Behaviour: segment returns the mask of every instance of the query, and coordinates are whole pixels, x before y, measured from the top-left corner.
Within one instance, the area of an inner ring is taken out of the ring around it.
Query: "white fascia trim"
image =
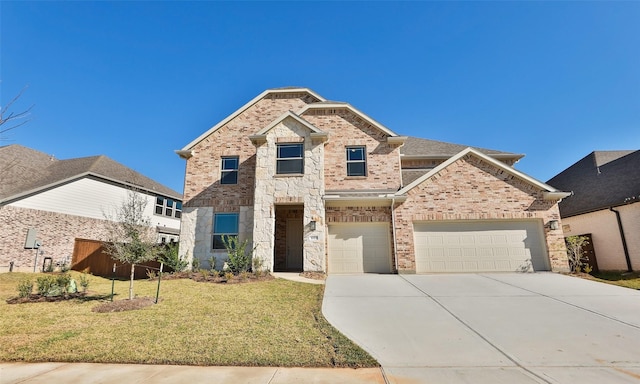
[[[375,120],[370,117],[357,109],[351,105],[347,103],[324,103],[320,104],[309,104],[305,106],[296,113],[301,116],[310,109],[325,109],[329,108],[342,109],[347,109],[354,113],[360,117],[388,135],[393,137],[400,136]]]
[[[185,146],[182,150],[190,150],[198,143],[211,134],[223,126],[253,105],[270,94],[277,94],[288,93],[305,92],[315,97],[321,101],[325,101],[325,99],[308,88],[293,88],[289,89],[269,89],[264,91],[230,115],[215,125],[191,142]]]
[[[546,200],[561,200],[565,198],[573,195],[573,192],[552,191],[546,191],[544,192],[543,193],[543,199]]]
[[[514,176],[519,178],[547,192],[561,192],[554,188],[527,175],[509,166],[502,162],[469,147],[468,147],[439,165],[424,175],[414,181],[396,193],[398,195],[403,195],[415,187],[455,162],[468,154],[471,154]]]
[[[323,132],[304,119],[297,115],[291,111],[287,111],[272,122],[268,125],[256,133],[255,132],[255,136],[260,136],[266,134],[270,130],[287,118],[291,118],[295,120],[309,129],[313,133],[317,133],[321,134],[325,132]]]
[[[62,180],[23,192],[16,194],[0,200],[0,204],[21,199],[21,198],[37,194],[50,189],[88,177],[92,177],[110,182],[124,187],[146,192],[155,195],[160,195],[173,198],[182,201],[182,196],[174,195],[170,196],[161,192],[152,190],[136,185],[111,178],[106,177],[102,175],[91,172],[85,172]]]

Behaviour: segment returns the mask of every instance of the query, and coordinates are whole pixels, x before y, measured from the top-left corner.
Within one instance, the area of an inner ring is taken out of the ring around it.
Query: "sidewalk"
[[[202,382],[223,383],[289,384],[294,383],[385,383],[381,368],[352,369],[346,368],[289,368],[267,367],[217,367],[157,365],[119,364],[68,363],[0,363],[0,384],[27,383],[105,384],[128,383],[198,383]]]

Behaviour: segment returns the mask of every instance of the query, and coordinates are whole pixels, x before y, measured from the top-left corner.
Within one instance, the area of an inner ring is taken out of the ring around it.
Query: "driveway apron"
[[[633,290],[551,273],[519,274],[501,274],[376,275],[332,275],[327,278],[322,312],[334,326],[365,349],[381,363],[389,382],[412,380],[419,382],[482,383],[628,383],[640,383],[640,293]]]

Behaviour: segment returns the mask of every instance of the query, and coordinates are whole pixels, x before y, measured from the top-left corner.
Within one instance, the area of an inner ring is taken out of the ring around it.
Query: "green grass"
[[[599,281],[624,287],[640,290],[640,272],[631,272],[631,273],[616,271],[607,271],[603,272],[593,273],[592,279]]]
[[[18,361],[37,362],[41,361],[254,366],[349,367],[373,367],[379,365],[373,358],[333,328],[323,317],[320,310],[324,286],[299,283],[279,279],[262,282],[242,284],[222,284],[200,283],[189,280],[168,280],[161,282],[161,303],[134,311],[103,313],[92,312],[91,308],[104,301],[96,300],[72,300],[68,301],[18,304],[6,304],[6,299],[17,296],[17,283],[25,277],[37,276],[23,273],[5,273],[0,275],[0,361]],[[111,280],[90,276],[89,296],[104,296],[111,292]],[[156,282],[141,280],[135,282],[135,294],[141,296],[155,296]],[[116,300],[127,298],[128,281],[115,281]],[[74,279],[79,280],[79,273],[73,273]]]

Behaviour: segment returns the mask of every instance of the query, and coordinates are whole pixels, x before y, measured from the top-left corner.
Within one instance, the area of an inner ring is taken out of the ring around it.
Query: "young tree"
[[[151,225],[150,220],[144,212],[148,201],[143,194],[130,190],[121,205],[114,212],[105,214],[107,236],[107,240],[104,244],[107,251],[114,259],[123,263],[131,264],[129,294],[129,299],[133,299],[133,286],[135,265],[147,261],[154,260],[158,255],[161,249],[157,245],[155,231]]]
[[[580,272],[583,268],[588,262],[588,257],[584,253],[583,247],[589,243],[587,236],[570,236],[565,239],[567,249],[567,253],[571,269],[575,273]]]

